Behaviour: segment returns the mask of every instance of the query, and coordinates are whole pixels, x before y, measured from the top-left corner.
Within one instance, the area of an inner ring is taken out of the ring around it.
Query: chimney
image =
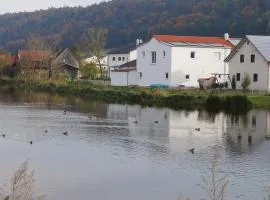
[[[225,33],[224,36],[224,38],[227,42],[230,38],[230,37],[229,33]]]
[[[136,45],[137,47],[140,43],[140,40],[138,39],[136,39]]]

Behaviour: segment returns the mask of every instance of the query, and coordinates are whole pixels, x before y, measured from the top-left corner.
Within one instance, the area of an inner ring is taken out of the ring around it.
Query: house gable
[[[59,54],[53,64],[56,66],[60,66],[67,65],[73,68],[78,69],[79,69],[79,63],[73,54],[69,49],[65,49],[62,53]]]

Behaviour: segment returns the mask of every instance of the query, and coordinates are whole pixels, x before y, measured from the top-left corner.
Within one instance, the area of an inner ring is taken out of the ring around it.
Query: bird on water
[[[195,154],[195,148],[193,148],[189,150],[192,154]]]

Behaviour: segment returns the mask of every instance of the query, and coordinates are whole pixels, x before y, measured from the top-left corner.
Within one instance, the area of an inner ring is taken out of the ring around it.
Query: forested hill
[[[227,32],[234,36],[241,36],[245,34],[268,34],[270,31],[270,0],[113,0],[111,1],[93,5],[85,8],[81,7],[71,8],[68,7],[55,9],[55,8],[28,13],[6,14],[0,16],[0,47],[10,50],[14,50],[22,47],[26,38],[33,34],[46,40],[58,40],[60,47],[70,47],[76,44],[83,44],[82,38],[88,28],[95,27],[106,27],[109,31],[107,48],[117,47],[134,41],[139,37],[146,40],[153,34],[172,34],[195,35],[222,35]]]

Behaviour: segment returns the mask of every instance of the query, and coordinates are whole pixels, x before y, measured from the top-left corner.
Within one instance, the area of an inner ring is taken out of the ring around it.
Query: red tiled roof
[[[221,37],[209,37],[191,36],[185,36],[167,35],[154,35],[154,39],[155,38],[159,41],[171,43],[169,42],[179,42],[196,43],[215,43],[219,44],[233,48],[234,46],[233,44]]]
[[[23,50],[19,51],[18,55],[20,60],[24,58],[25,58],[29,59],[34,62],[36,61],[40,61],[44,59],[44,58],[48,58],[52,56],[52,53],[49,51],[42,51],[26,50]]]

